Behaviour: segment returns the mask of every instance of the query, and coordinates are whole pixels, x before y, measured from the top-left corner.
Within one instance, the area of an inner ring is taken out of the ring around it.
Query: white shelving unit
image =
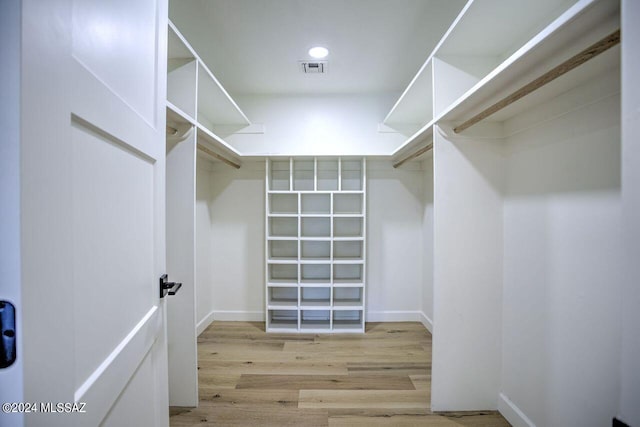
[[[169,21],[168,30],[167,96],[167,131],[169,135],[186,133],[191,126],[195,127],[198,147],[205,155],[239,168],[241,154],[217,135],[217,129],[222,129],[226,131],[230,128],[240,129],[252,124],[183,36],[173,24]]]
[[[506,0],[470,0],[466,5],[387,115],[384,124],[410,136],[392,155],[397,164],[403,162],[422,147],[432,143],[434,125],[444,122],[460,124],[619,28],[619,2],[614,0],[528,0],[517,2]],[[616,63],[611,57],[619,54],[619,48],[614,48],[538,90],[485,120],[501,122],[528,108],[545,102],[561,93],[579,85]]]
[[[347,332],[364,333],[366,266],[366,160],[361,158],[308,157],[304,158],[275,158],[266,160],[266,331],[271,332],[307,332],[314,333]]]

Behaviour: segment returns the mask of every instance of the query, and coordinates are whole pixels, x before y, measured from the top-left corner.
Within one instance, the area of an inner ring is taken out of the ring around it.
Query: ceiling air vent
[[[328,70],[328,65],[327,61],[300,61],[301,71],[306,74],[326,74]]]

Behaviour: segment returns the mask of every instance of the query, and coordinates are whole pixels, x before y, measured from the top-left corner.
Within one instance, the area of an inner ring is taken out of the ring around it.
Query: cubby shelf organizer
[[[307,157],[303,158],[272,158],[266,160],[266,292],[266,331],[271,332],[304,332],[315,333],[364,332],[366,267],[366,159],[345,157]]]

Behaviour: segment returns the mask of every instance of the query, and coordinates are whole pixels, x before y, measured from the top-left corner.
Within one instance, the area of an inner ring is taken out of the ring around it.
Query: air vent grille
[[[326,74],[328,70],[328,65],[327,61],[300,61],[300,67],[301,71],[305,74]]]

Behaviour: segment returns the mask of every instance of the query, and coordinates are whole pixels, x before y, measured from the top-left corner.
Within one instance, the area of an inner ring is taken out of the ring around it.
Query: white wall
[[[394,169],[389,161],[369,160],[367,166],[367,189],[368,193],[367,222],[367,321],[400,321],[405,320],[420,321],[422,310],[421,304],[423,268],[422,248],[423,244],[422,226],[424,207],[424,173],[419,162],[415,162],[402,168]]]
[[[199,158],[196,199],[197,291],[197,319],[201,325],[200,330],[212,320],[264,320],[264,161],[245,162],[239,171],[217,162],[209,171],[206,163]],[[424,209],[425,176],[419,162],[400,169],[394,169],[389,161],[369,160],[367,174],[368,221],[367,321],[420,321],[422,317],[423,259],[423,240],[422,229]]]
[[[377,126],[382,121],[397,95],[385,95],[333,96],[239,96],[236,100],[253,122],[264,124],[265,130],[264,134],[237,134],[228,136],[227,141],[245,155],[276,154],[299,155],[388,155],[404,142],[404,137],[397,133],[378,133]]]
[[[566,93],[505,123],[507,158],[504,210],[504,265],[501,410],[514,425],[526,425],[524,418],[509,418],[514,408],[518,408],[530,422],[538,426],[609,426],[617,407],[619,377],[621,287],[620,178],[619,77],[613,72]]]
[[[220,163],[215,164],[210,176],[210,191],[209,213],[211,217],[210,251],[211,257],[206,261],[211,266],[213,278],[211,285],[213,320],[264,320],[264,209],[264,176],[265,172],[264,161],[256,162],[243,162],[242,168],[237,170]]]
[[[622,353],[620,375],[621,386],[619,412],[620,419],[633,426],[640,426],[640,335],[637,330],[640,323],[640,287],[638,283],[640,276],[640,230],[639,222],[640,214],[640,131],[640,58],[638,54],[640,47],[640,2],[633,0],[622,0],[622,84],[624,88],[622,95],[622,191],[624,215],[623,232],[625,239],[625,274],[622,291],[623,301]]]

